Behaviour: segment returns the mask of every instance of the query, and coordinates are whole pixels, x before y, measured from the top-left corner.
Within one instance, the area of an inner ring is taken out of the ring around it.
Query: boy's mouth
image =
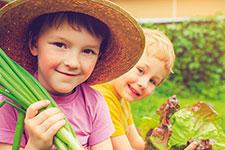
[[[59,73],[67,76],[76,76],[80,74],[69,73],[65,72],[64,72],[57,70],[55,70]]]
[[[130,85],[128,83],[128,86],[131,92],[137,96],[138,96],[142,95],[135,89]]]

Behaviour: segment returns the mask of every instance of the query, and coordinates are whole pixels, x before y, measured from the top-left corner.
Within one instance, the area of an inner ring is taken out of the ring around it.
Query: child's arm
[[[130,124],[127,135],[124,134],[119,136],[112,137],[112,141],[113,147],[115,150],[133,150],[131,149],[140,150],[144,150],[145,144],[144,140],[142,139],[138,133],[138,132],[134,124],[132,124],[131,126]]]
[[[25,128],[27,129],[29,136],[28,142],[25,148],[25,150],[32,149],[32,150],[45,149],[50,149],[53,143],[53,138],[54,136],[60,128],[64,126],[65,122],[64,118],[65,118],[64,114],[57,108],[50,108],[43,111],[38,114],[38,111],[43,108],[47,107],[49,105],[49,101],[41,101],[34,103],[28,107],[25,119]]]
[[[6,144],[1,144],[0,142],[0,149],[3,150],[12,150],[12,145]],[[20,150],[23,150],[21,147]]]
[[[3,150],[12,150],[12,145],[6,144],[0,144],[0,149]],[[25,150],[22,148],[20,148],[20,150]]]
[[[92,145],[90,149],[93,150],[102,150],[103,148],[109,150],[113,150],[112,145],[110,138],[107,139],[93,146]]]
[[[131,124],[129,127],[128,133],[127,135],[130,142],[134,150],[135,149],[140,150],[144,150],[145,144],[144,140],[142,138],[139,134],[134,124]]]
[[[113,149],[116,150],[133,150],[133,149],[126,135],[124,133],[123,135],[112,137],[111,138],[112,143],[113,145]]]

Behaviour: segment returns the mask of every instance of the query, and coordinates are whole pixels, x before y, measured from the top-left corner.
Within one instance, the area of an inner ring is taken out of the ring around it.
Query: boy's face
[[[101,39],[98,38],[91,35],[88,31],[81,27],[76,30],[69,25],[66,22],[57,28],[55,27],[49,27],[44,30],[40,35],[37,40],[36,45],[31,47],[31,53],[38,58],[38,79],[41,84],[51,93],[56,94],[64,94],[69,93],[78,85],[87,80],[93,71],[94,68],[97,61],[101,42]]]
[[[157,86],[164,80],[166,76],[165,63],[156,58],[152,57],[153,58],[149,58],[144,55],[143,55],[137,64],[128,72],[116,79],[112,81],[111,82],[111,83],[120,96],[124,98],[125,100],[129,101],[133,101],[142,99],[147,96],[151,94],[155,88]]]

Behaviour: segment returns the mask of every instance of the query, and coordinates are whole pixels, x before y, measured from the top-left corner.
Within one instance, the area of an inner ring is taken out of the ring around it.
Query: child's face
[[[31,53],[38,58],[38,79],[41,84],[51,93],[58,94],[65,94],[71,92],[75,87],[83,82],[88,79],[92,72],[94,68],[97,61],[101,42],[101,39],[93,36],[85,29],[81,27],[76,30],[69,25],[66,22],[57,28],[55,27],[50,27],[43,31],[38,38],[35,46],[31,47]]]
[[[165,63],[153,57],[149,59],[149,58],[144,55],[143,55],[137,64],[128,72],[116,79],[111,82],[113,86],[120,96],[124,98],[125,100],[130,101],[139,100],[151,94],[155,88],[157,86],[164,80],[166,76]]]

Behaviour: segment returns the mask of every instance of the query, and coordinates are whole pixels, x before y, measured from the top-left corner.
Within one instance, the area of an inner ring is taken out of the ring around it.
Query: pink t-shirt
[[[79,140],[83,147],[87,149],[88,146],[94,145],[110,137],[113,132],[114,132],[114,128],[112,123],[107,105],[100,94],[87,85],[82,83],[81,85],[77,86],[75,92],[69,95],[65,96],[56,96],[52,95],[53,98],[59,106],[66,116],[72,125],[76,133]],[[14,131],[16,123],[18,113],[16,109],[7,104],[0,108],[0,143],[13,144]],[[23,134],[21,142],[21,147],[25,147],[28,140],[28,134],[25,128],[25,132]],[[0,95],[0,101],[7,99],[1,95]]]

